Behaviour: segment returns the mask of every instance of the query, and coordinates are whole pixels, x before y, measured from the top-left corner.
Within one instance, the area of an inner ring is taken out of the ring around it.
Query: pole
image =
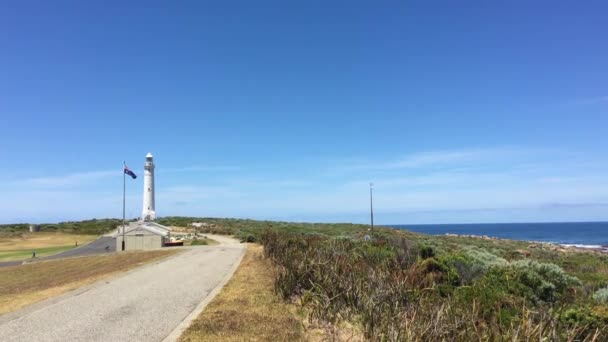
[[[370,183],[370,208],[371,226],[371,232],[372,238],[374,235],[374,224],[373,207],[373,195],[372,190],[373,192],[373,183]]]
[[[124,252],[125,248],[125,206],[126,186],[126,176],[125,172],[126,162],[123,161],[123,210],[122,231],[122,249]]]

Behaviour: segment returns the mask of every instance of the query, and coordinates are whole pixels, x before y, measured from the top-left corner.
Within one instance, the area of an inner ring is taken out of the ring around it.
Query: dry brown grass
[[[48,261],[16,266],[0,268],[0,315],[34,303],[92,283],[98,280],[177,253],[179,250],[162,251],[154,251],[130,252],[107,255],[82,257]]]
[[[274,277],[273,268],[269,261],[263,258],[263,251],[261,246],[255,245],[249,245],[245,256],[232,278],[224,288],[182,335],[180,341],[286,341],[296,341],[305,339],[303,326],[300,319],[296,314],[293,306],[284,303],[274,292]]]

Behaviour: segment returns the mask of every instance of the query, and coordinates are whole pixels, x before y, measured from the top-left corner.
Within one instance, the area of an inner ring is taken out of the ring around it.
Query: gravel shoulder
[[[244,246],[231,238],[213,236],[212,238],[227,244],[216,246],[201,246],[185,248],[183,252],[157,263],[133,270],[114,278],[102,281],[90,286],[39,304],[32,308],[26,308],[0,317],[0,335],[3,341],[21,341],[25,340],[44,341],[161,341],[171,334],[200,304],[211,293],[229,277],[244,253]]]

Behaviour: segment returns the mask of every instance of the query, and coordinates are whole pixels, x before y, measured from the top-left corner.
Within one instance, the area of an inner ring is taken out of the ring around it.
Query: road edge
[[[200,314],[205,308],[219,293],[231,278],[240,265],[243,258],[247,250],[247,245],[245,245],[240,255],[221,281],[197,306],[182,322],[178,324],[174,330],[161,341],[164,342],[174,342],[178,340],[183,333]]]
[[[43,309],[48,306],[56,304],[72,297],[80,295],[93,289],[116,280],[120,278],[141,270],[163,262],[176,257],[183,253],[187,252],[187,248],[182,251],[164,258],[159,259],[125,271],[122,271],[112,274],[105,278],[101,278],[87,285],[81,286],[52,297],[27,305],[16,310],[5,313],[0,315],[0,325],[4,324]],[[82,256],[80,257],[72,257],[75,258],[89,257],[87,256]],[[54,260],[39,261],[44,262],[54,261]],[[100,256],[105,256],[110,254],[103,254]],[[116,254],[121,252],[112,252]]]

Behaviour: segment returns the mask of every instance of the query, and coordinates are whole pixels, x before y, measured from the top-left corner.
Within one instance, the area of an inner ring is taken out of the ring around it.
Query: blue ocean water
[[[608,246],[608,222],[571,222],[567,223],[505,223],[483,224],[439,224],[417,225],[389,225],[392,227],[433,235],[442,235],[449,233],[463,235],[486,235],[492,237],[520,240],[550,242],[561,244],[576,245],[592,247]]]

